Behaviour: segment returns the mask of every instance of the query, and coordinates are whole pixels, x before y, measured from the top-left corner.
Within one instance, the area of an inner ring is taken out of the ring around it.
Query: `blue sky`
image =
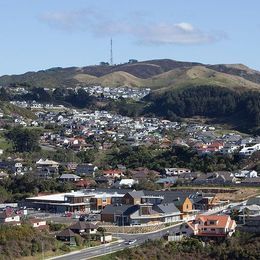
[[[121,63],[133,58],[140,60],[167,58],[186,61],[194,61],[213,64],[222,63],[242,63],[260,71],[259,47],[260,43],[260,0],[245,1],[235,0],[127,0],[12,0],[0,0],[0,75],[9,74],[17,74],[54,67],[83,66],[97,64],[101,61],[109,61],[110,37],[113,37],[114,63]]]

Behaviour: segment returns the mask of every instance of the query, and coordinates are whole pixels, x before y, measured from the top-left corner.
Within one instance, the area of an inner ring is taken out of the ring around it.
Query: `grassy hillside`
[[[85,84],[91,85],[96,84],[106,86],[110,86],[114,87],[121,86],[144,87],[149,87],[155,90],[159,90],[174,89],[187,86],[211,85],[216,86],[231,88],[238,90],[260,90],[260,84],[255,83],[238,76],[227,74],[222,72],[218,72],[212,69],[199,65],[201,66],[194,66],[190,68],[179,68],[168,71],[146,79],[139,78],[132,75],[126,72],[115,72],[99,77],[92,76],[87,74],[78,74],[73,78],[78,81]]]
[[[187,86],[208,85],[210,84],[224,87],[240,89],[251,89],[258,90],[260,83],[260,72],[251,69],[241,64],[235,64],[205,65],[193,62],[183,62],[166,59],[154,60],[138,62],[132,64],[128,63],[111,66],[96,66],[61,68],[55,68],[34,72],[30,72],[20,75],[4,76],[0,77],[0,85],[7,86],[13,83],[27,83],[36,87],[46,87],[50,88],[63,87],[75,87],[79,85],[91,85],[96,84],[115,87],[120,86],[145,87],[150,87],[154,89],[163,89]]]
[[[255,83],[238,76],[228,74],[216,71],[208,68],[204,66],[195,66],[191,68],[184,68],[172,70],[162,74],[153,77],[146,83],[150,86],[155,89],[169,89],[188,86],[210,85],[230,88],[238,90],[260,90],[260,84]]]
[[[100,77],[96,77],[91,75],[85,74],[78,74],[73,78],[75,79],[81,83],[83,83],[91,85],[99,85],[115,87],[124,86],[128,86],[137,87],[144,86],[144,80],[136,77],[126,72],[120,71],[116,72],[113,72],[106,75]]]
[[[35,114],[31,111],[25,108],[18,107],[14,105],[13,105],[8,102],[1,101],[0,104],[0,108],[3,112],[5,115],[14,116],[12,115],[17,115],[21,116],[25,118],[31,119],[35,119],[36,118]]]

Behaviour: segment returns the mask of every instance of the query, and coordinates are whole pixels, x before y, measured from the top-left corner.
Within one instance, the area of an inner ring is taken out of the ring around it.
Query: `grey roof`
[[[140,198],[145,195],[144,192],[145,191],[133,191],[128,193],[131,197],[136,198]]]
[[[59,179],[80,179],[80,177],[74,174],[62,174]]]
[[[245,204],[248,205],[260,205],[260,196],[259,196],[252,198],[248,199],[247,203]]]
[[[188,191],[182,190],[184,191],[175,190],[177,191],[163,191],[165,192],[159,191],[144,191],[145,195],[156,196],[163,196],[164,198],[162,202],[163,203],[171,203],[173,202],[176,206],[176,201],[179,200],[183,200],[187,198],[187,197],[191,199],[192,198],[200,197],[201,199],[201,193]]]
[[[158,184],[171,183],[175,183],[177,181],[178,177],[167,177],[165,178],[161,178],[155,182]]]
[[[180,213],[180,212],[177,208],[174,203],[166,203],[164,204],[160,204],[153,206],[153,210],[154,210],[160,213],[169,214],[176,213]]]
[[[247,178],[241,182],[244,183],[252,183],[253,185],[253,183],[257,184],[260,183],[260,177],[256,177],[254,178]]]
[[[122,214],[127,215],[128,212],[129,214],[129,209],[137,206],[122,204],[124,205],[107,205],[103,210],[101,213],[102,214]]]

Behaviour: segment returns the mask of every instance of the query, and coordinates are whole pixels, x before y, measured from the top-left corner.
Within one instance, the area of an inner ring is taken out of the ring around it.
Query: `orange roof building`
[[[229,217],[231,216],[225,215],[197,215],[197,217],[193,221],[188,223],[189,227],[193,230],[194,235],[198,236],[211,237],[222,237],[231,236],[235,231],[236,226],[236,222]]]

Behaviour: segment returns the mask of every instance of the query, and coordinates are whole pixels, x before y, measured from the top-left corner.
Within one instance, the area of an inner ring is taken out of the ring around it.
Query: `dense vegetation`
[[[0,180],[0,203],[8,202],[19,201],[26,198],[30,196],[36,195],[40,192],[66,192],[71,190],[75,188],[72,183],[66,183],[58,182],[54,179],[44,180],[40,179],[33,173],[28,173],[23,176],[14,176],[7,178],[9,179],[4,179]]]
[[[212,86],[197,86],[199,87],[187,88],[177,91],[167,91],[161,94],[152,93],[145,98],[146,101],[150,102],[150,106],[146,107],[144,111],[146,113],[152,113],[157,116],[162,116],[171,119],[176,120],[176,118],[181,117],[204,116],[214,118],[223,118],[227,117],[232,123],[235,119],[239,118],[239,124],[244,123],[248,131],[249,127],[256,127],[260,125],[260,92],[247,92],[239,93],[228,89]]]
[[[146,242],[141,246],[130,249],[126,249],[104,258],[106,260],[111,259],[124,260],[133,259],[137,260],[154,259],[190,259],[217,259],[215,260],[230,259],[238,260],[245,259],[249,259],[254,260],[259,259],[260,251],[260,237],[250,234],[240,234],[221,242],[216,242],[212,241],[204,243],[197,239],[193,238],[188,238],[179,242],[167,242],[163,240],[150,241]]]
[[[0,260],[9,259],[16,259],[22,257],[30,256],[34,256],[45,251],[56,251],[59,247],[58,243],[55,238],[44,232],[40,232],[32,227],[25,225],[20,226],[16,226],[0,225]]]
[[[243,159],[238,156],[209,155],[202,157],[198,155],[195,151],[189,148],[183,147],[175,147],[169,150],[160,150],[155,147],[147,147],[143,146],[135,147],[123,146],[113,150],[107,155],[106,160],[111,163],[112,167],[116,167],[116,165],[121,164],[125,165],[128,168],[146,167],[153,170],[161,171],[165,168],[174,167],[186,167],[196,171],[208,172],[226,170],[233,170],[237,168],[242,162],[243,164]]]
[[[18,126],[19,127],[14,127],[9,130],[6,134],[6,138],[12,143],[13,149],[16,152],[22,152],[20,153],[27,152],[32,152],[39,151],[40,148],[38,142],[40,134],[41,133],[37,130],[33,129],[32,130]]]

